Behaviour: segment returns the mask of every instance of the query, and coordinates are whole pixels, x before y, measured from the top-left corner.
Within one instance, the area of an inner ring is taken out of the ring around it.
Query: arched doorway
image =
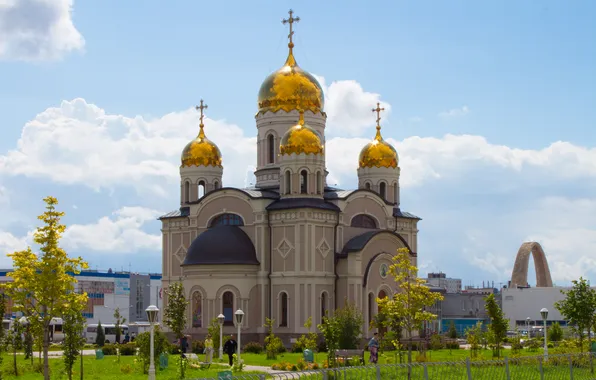
[[[387,292],[386,294],[385,290],[380,290],[378,294],[378,298],[381,299],[383,299],[387,297]],[[387,331],[387,329],[385,326],[378,328],[378,331],[382,338]],[[378,313],[382,313],[382,309],[380,305],[379,305],[378,309]]]

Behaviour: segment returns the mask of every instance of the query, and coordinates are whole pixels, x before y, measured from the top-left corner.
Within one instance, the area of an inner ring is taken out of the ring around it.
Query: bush
[[[460,346],[458,342],[451,341],[453,342],[448,342],[445,344],[445,348],[450,349],[460,349]]]
[[[439,350],[445,347],[442,341],[441,336],[435,333],[431,336],[430,341],[430,348],[433,350]]]
[[[262,345],[260,343],[256,342],[248,342],[243,348],[244,353],[249,353],[260,354],[262,353],[264,349]]]
[[[204,342],[200,340],[194,340],[193,342],[192,340],[191,351],[191,352],[198,355],[204,353]]]
[[[323,340],[319,342],[317,346],[317,352],[327,352],[327,346],[325,341]]]
[[[134,343],[130,343],[119,345],[120,350],[120,354],[123,356],[132,356],[136,355],[137,350],[135,349],[137,348],[135,343],[133,342]]]
[[[116,346],[113,344],[106,344],[102,347],[101,347],[103,354],[107,356],[111,356],[116,355]]]

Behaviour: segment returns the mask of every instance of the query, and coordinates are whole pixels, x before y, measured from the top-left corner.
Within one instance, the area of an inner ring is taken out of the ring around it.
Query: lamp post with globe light
[[[150,325],[150,364],[148,374],[148,380],[155,380],[155,375],[154,352],[154,324],[156,323],[159,310],[155,305],[150,305],[146,310],[146,311]]]
[[[242,310],[238,309],[235,313],[236,320],[237,326],[238,332],[237,330],[238,338],[238,342],[237,357],[238,363],[241,363],[241,327],[244,315],[244,313]]]
[[[222,360],[223,358],[223,325],[225,320],[225,316],[223,314],[219,314],[217,318],[218,319],[219,329],[219,353],[219,359]]]
[[[545,307],[540,310],[540,313],[542,317],[544,325],[544,358],[547,359],[548,355],[547,336],[547,323],[548,311]]]

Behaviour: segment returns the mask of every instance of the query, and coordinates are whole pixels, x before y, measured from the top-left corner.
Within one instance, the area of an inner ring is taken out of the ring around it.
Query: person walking
[[[232,333],[229,340],[225,343],[223,348],[224,352],[228,354],[229,360],[229,365],[233,367],[233,356],[238,348],[238,345],[234,338],[234,336]]]
[[[368,346],[370,353],[370,357],[369,361],[374,364],[377,364],[378,360],[378,348],[379,350],[378,334],[376,331],[373,336],[370,340],[368,344]]]
[[[188,348],[188,337],[185,335],[183,335],[180,339],[180,347],[181,357],[182,355],[184,358]]]
[[[204,342],[204,352],[206,356],[206,363],[211,363],[212,361],[212,356],[214,351],[213,344],[210,334],[207,334],[207,336]]]

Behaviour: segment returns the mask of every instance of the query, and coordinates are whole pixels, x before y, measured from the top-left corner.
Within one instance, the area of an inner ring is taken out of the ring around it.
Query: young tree
[[[453,339],[457,339],[457,331],[454,320],[453,322],[452,320],[449,327],[448,334],[449,338]]]
[[[274,321],[273,319],[266,318],[266,321],[263,327],[267,328],[268,332],[267,336],[265,338],[265,346],[267,357],[267,359],[276,359],[278,354],[283,347],[283,343],[280,338],[275,335],[273,331]]]
[[[567,291],[561,289],[561,293],[565,294],[566,298],[555,303],[555,307],[563,315],[570,325],[573,325],[580,339],[580,347],[583,347],[584,330],[588,332],[588,341],[591,342],[591,329],[593,324],[596,307],[596,291],[590,287],[586,279],[580,277],[579,281],[575,280],[572,281],[573,285],[571,289]]]
[[[300,336],[297,340],[296,345],[302,349],[309,349],[314,352],[317,347],[318,333],[311,331],[312,323],[312,317],[309,317],[303,326],[308,330],[308,334]]]
[[[98,321],[98,323],[96,335],[96,339],[95,344],[99,347],[103,347],[105,344],[105,333],[100,321]]]
[[[122,332],[121,325],[126,323],[126,318],[123,317],[120,313],[119,308],[116,308],[113,315],[115,322],[115,342],[119,344],[120,342],[121,334]]]
[[[563,336],[563,331],[559,323],[555,322],[556,323],[553,323],[548,331],[548,339],[553,342],[557,342],[562,340]]]
[[[393,258],[393,263],[390,267],[389,272],[393,277],[399,289],[392,298],[386,297],[382,299],[377,298],[377,304],[387,313],[388,318],[398,323],[400,328],[405,330],[408,341],[411,341],[413,331],[417,329],[423,322],[434,320],[437,316],[426,310],[438,301],[442,301],[443,297],[440,293],[432,292],[430,288],[425,285],[425,280],[417,278],[417,267],[411,263],[410,253],[407,248],[399,248],[397,253]],[[411,353],[411,343],[408,346],[408,363],[412,362]]]
[[[21,327],[19,321],[15,320],[8,334],[8,340],[13,352],[13,369],[16,377],[18,375],[17,356],[17,352],[22,348]]]
[[[67,313],[63,315],[63,325],[64,341],[62,342],[63,350],[63,358],[67,375],[69,380],[72,380],[72,369],[81,349],[83,348],[85,341],[83,335],[84,325],[86,321],[82,314],[83,305],[80,305],[79,310],[71,310]]]
[[[490,320],[489,328],[491,332],[492,343],[494,344],[494,349],[493,356],[500,357],[501,344],[507,335],[507,329],[509,324],[495,298],[494,294],[491,294],[485,298],[486,302],[485,307]]]
[[[477,356],[481,346],[483,332],[482,329],[482,323],[478,322],[475,326],[467,329],[465,333],[466,338],[467,342],[470,346],[470,353],[472,358]]]
[[[337,318],[328,316],[323,316],[323,322],[317,326],[319,330],[323,335],[325,343],[327,350],[327,354],[329,367],[336,367],[335,354],[335,350],[341,348],[339,344],[341,332],[341,327]]]
[[[338,323],[341,328],[339,338],[339,345],[340,349],[357,349],[360,343],[360,338],[362,334],[362,328],[364,321],[361,311],[352,303],[345,302],[344,307],[336,310],[334,314],[334,318],[337,319]]]
[[[38,228],[34,234],[34,242],[39,245],[41,254],[37,255],[30,248],[7,255],[13,259],[13,271],[7,274],[13,280],[2,285],[13,301],[15,310],[29,313],[29,321],[33,331],[38,331],[42,334],[43,344],[43,371],[45,380],[50,380],[48,351],[50,343],[50,324],[53,318],[60,317],[66,313],[72,305],[81,302],[86,302],[86,295],[74,293],[74,286],[77,281],[74,275],[87,268],[87,263],[81,258],[69,258],[67,254],[59,245],[59,241],[66,227],[59,222],[64,213],[56,210],[57,199],[53,197],[47,197],[43,199],[46,204],[46,211],[38,217],[44,225]]]
[[[171,330],[175,334],[176,338],[180,338],[183,336],[183,332],[186,326],[187,318],[186,310],[189,303],[185,296],[184,288],[182,282],[174,282],[169,285],[166,290],[167,300],[167,304],[164,315],[164,322]]]

